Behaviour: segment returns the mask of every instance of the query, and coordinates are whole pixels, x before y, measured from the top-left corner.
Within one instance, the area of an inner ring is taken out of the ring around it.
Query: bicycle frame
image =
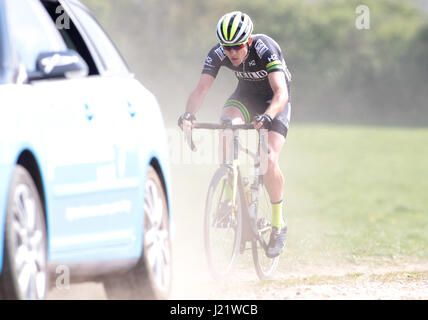
[[[259,193],[263,185],[263,175],[260,174],[261,158],[261,148],[266,154],[270,153],[265,140],[267,130],[263,129],[258,130],[258,144],[257,151],[253,152],[242,146],[239,140],[238,130],[255,130],[252,124],[233,125],[229,119],[222,124],[202,123],[196,123],[193,128],[198,129],[223,130],[231,130],[233,134],[233,158],[231,164],[227,164],[223,156],[223,162],[222,166],[227,166],[233,175],[232,206],[236,206],[236,198],[237,192],[240,192],[240,198],[242,203],[246,204],[242,206],[244,218],[243,223],[244,230],[251,232],[253,237],[261,240],[260,234],[256,227],[257,214],[256,216],[259,196]],[[243,180],[239,166],[240,165],[239,156],[240,151],[244,152],[254,160],[254,178],[253,182],[250,186],[250,193],[251,199],[249,199],[244,187]],[[192,151],[197,151],[196,147],[193,142],[192,135],[192,130],[186,132],[186,128],[184,128],[185,136],[188,143]],[[244,240],[251,240],[251,237],[248,239],[248,233]],[[254,212],[250,212],[250,208],[254,208]],[[265,248],[265,244],[262,240],[261,242]]]
[[[243,253],[247,248],[247,242],[251,243],[252,256],[257,275],[262,280],[268,279],[278,266],[279,256],[272,258],[268,256],[266,261],[268,243],[271,241],[271,222],[268,217],[270,213],[265,209],[271,210],[269,199],[264,197],[261,193],[265,191],[263,179],[264,171],[262,166],[263,156],[269,153],[266,137],[267,130],[258,130],[258,144],[257,151],[253,152],[241,145],[239,137],[238,130],[249,130],[254,129],[253,124],[239,125],[232,125],[231,120],[223,124],[197,123],[192,128],[201,129],[208,129],[231,130],[233,134],[229,143],[233,145],[233,156],[226,160],[224,156],[232,152],[223,148],[223,160],[212,178],[207,196],[205,211],[204,235],[206,252],[209,266],[214,277],[225,276],[231,269],[238,254]],[[253,159],[254,171],[254,180],[250,182],[241,174],[239,152],[244,152]],[[221,248],[224,243],[228,248],[223,248],[227,258],[221,259],[222,255],[217,255],[214,248],[216,243],[211,241],[211,226],[220,231],[221,236],[218,240]],[[226,224],[222,226],[211,225],[212,217],[216,221],[219,212],[223,214],[223,210],[227,211],[225,217],[229,216],[230,223],[237,222],[236,224]],[[193,143],[191,130],[185,131],[185,136],[193,152],[197,150]],[[228,202],[222,202],[223,194],[228,183],[233,193],[227,195]],[[228,228],[232,230],[232,240],[227,234],[224,238],[221,228]],[[216,208],[212,210],[213,201],[217,198],[213,195],[217,189],[221,194],[216,203]],[[265,208],[264,201],[268,201],[269,208]],[[240,202],[239,211],[237,206],[238,194]],[[219,187],[220,180],[224,178],[223,185]],[[223,209],[224,203],[227,203],[224,209],[219,210],[220,204]],[[229,241],[223,242],[223,238]]]

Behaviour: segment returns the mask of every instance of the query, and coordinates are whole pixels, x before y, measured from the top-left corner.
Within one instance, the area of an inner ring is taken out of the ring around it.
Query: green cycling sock
[[[279,231],[285,224],[283,218],[283,202],[282,200],[280,201],[275,203],[271,203],[272,205],[272,218],[271,223],[273,227],[277,227]]]

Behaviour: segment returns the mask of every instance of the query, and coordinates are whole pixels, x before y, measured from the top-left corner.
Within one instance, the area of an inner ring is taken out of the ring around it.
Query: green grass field
[[[288,200],[287,213],[290,227],[288,252],[297,257],[303,253],[310,259],[315,254],[324,257],[354,259],[369,257],[385,257],[398,258],[405,257],[428,258],[428,130],[413,129],[361,127],[322,126],[295,126],[290,131],[282,162],[282,167],[287,177],[286,195]]]
[[[415,259],[427,261],[428,257],[428,129],[314,125],[292,125],[281,158],[281,164],[286,180],[285,195],[286,203],[285,210],[289,228],[287,244],[281,264],[324,262],[355,262],[367,259]],[[205,165],[186,165],[174,164],[173,169],[173,191],[178,238],[192,235],[201,241],[192,241],[193,245],[202,247],[202,219],[206,192],[210,178],[216,167]]]

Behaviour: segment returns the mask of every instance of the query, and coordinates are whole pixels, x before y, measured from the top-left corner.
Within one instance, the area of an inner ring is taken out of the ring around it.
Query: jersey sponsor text
[[[247,80],[254,80],[252,81],[264,80],[268,76],[268,72],[265,70],[259,70],[261,71],[251,72],[242,72],[236,71],[235,73],[238,79]]]

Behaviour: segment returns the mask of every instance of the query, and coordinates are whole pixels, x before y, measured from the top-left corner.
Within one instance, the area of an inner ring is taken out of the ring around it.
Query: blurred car
[[[167,137],[160,108],[155,97],[131,73],[111,41],[85,7],[77,0],[0,0],[0,223],[0,297],[6,299],[45,299],[50,288],[69,282],[101,281],[109,298],[167,298],[171,288],[171,234],[169,190],[170,182]]]

